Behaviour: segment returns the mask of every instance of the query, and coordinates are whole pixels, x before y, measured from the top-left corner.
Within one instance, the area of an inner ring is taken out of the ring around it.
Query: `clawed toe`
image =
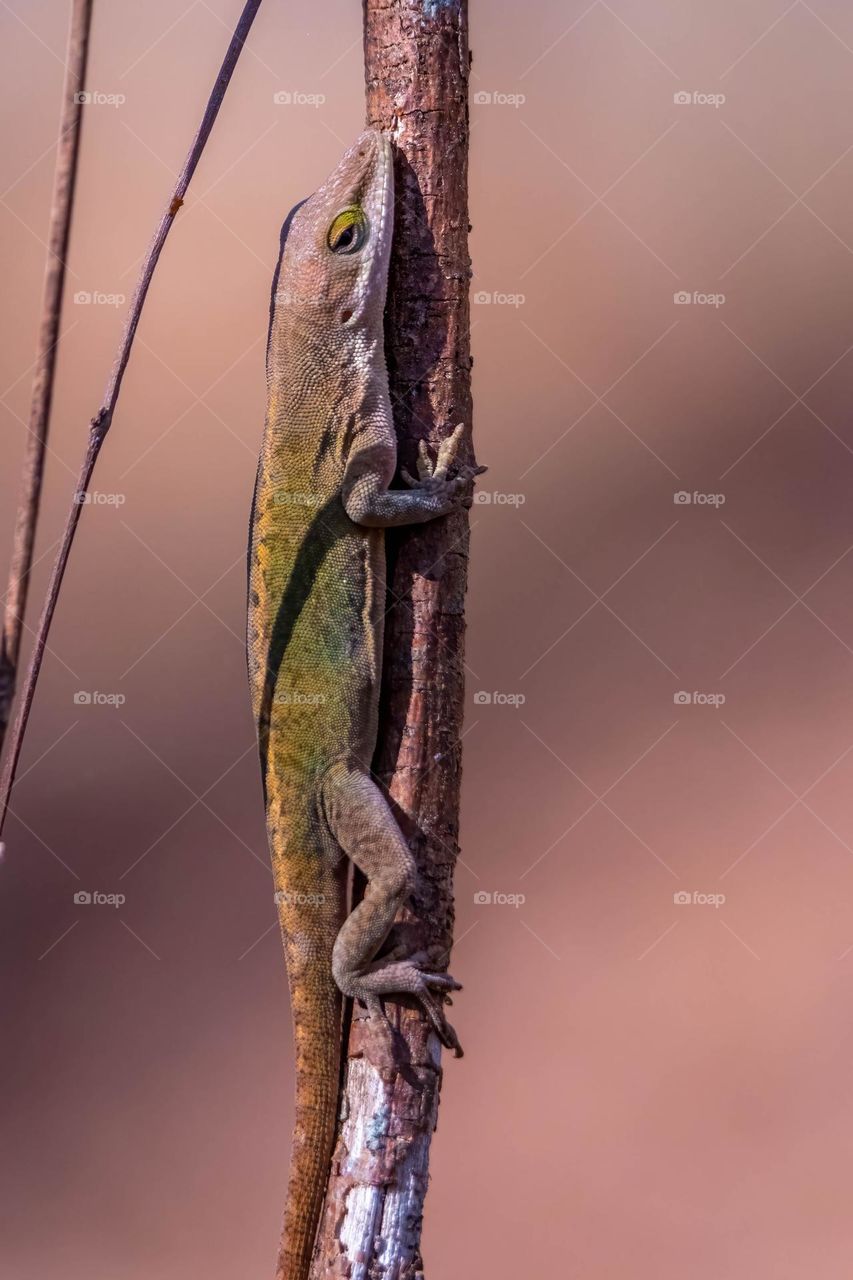
[[[462,985],[454,979],[448,974],[421,972],[421,977],[429,986],[433,986],[446,991],[457,991],[462,990]]]
[[[418,995],[437,1035],[443,1046],[453,1051],[455,1056],[462,1057],[463,1051],[457,1035],[453,1027],[447,1020],[441,1003],[427,990]]]
[[[463,1051],[455,1031],[444,1014],[444,1004],[450,1001],[446,993],[452,990],[461,990],[461,985],[449,975],[418,971],[420,982],[419,987],[415,994],[422,1004],[442,1044],[458,1057],[463,1056]],[[441,995],[437,997],[430,988],[437,988]]]
[[[363,1001],[377,1024],[387,1020],[381,1005],[380,997],[391,997],[406,993],[419,1000],[443,1045],[454,1052],[457,1056],[462,1056],[462,1050],[455,1032],[445,1016],[444,1007],[449,992],[461,990],[461,985],[450,974],[425,971],[411,960],[388,963],[378,963],[377,967],[347,985],[347,993]]]

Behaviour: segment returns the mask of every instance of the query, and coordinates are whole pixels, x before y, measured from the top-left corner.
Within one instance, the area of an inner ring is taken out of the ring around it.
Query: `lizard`
[[[432,971],[426,954],[409,954],[389,936],[397,913],[417,887],[415,862],[389,803],[369,771],[377,739],[384,616],[386,608],[384,529],[438,518],[472,502],[473,477],[486,468],[462,467],[451,477],[463,424],[442,440],[434,463],[423,440],[419,447],[416,478],[403,470],[404,488],[391,488],[398,465],[384,346],[384,316],[393,225],[394,184],[391,142],[381,131],[368,128],[348,150],[325,182],[287,216],[273,285],[266,361],[267,411],[252,510],[249,549],[248,663],[265,801],[267,830],[292,1007],[296,1084],[294,1136],[277,1280],[307,1280],[330,1167],[340,1086],[344,998],[361,1000],[383,1035],[391,1035],[382,998],[406,993],[420,1001],[443,1045],[461,1054],[458,1038],[443,1013],[449,991],[461,989],[449,974]],[[364,877],[365,894],[349,914],[348,869],[353,864]]]

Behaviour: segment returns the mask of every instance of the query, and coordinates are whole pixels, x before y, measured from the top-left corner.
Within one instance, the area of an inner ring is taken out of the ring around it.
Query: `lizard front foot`
[[[431,459],[425,440],[421,439],[418,446],[417,479],[405,469],[401,469],[402,478],[409,487],[434,496],[446,513],[459,505],[470,507],[472,501],[471,488],[474,478],[488,470],[485,466],[463,466],[454,477],[449,480],[447,473],[456,456],[464,429],[464,423],[458,423],[451,435],[440,442],[435,463]]]

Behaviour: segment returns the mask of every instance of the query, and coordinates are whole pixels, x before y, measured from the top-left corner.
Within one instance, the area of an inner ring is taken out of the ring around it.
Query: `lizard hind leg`
[[[461,986],[447,974],[431,972],[421,967],[422,956],[375,958],[392,928],[396,915],[416,885],[416,866],[404,837],[383,794],[371,777],[360,766],[348,761],[339,761],[327,772],[322,787],[323,807],[327,824],[337,844],[365,876],[367,881],[364,897],[347,918],[339,932],[333,948],[332,972],[339,989],[346,995],[364,1002],[373,1016],[381,1016],[380,997],[409,993],[420,1001],[442,1043],[461,1057],[461,1048],[455,1032],[446,1019],[443,1006],[446,993]]]

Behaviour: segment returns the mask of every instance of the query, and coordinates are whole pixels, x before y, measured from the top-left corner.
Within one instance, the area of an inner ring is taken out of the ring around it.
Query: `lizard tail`
[[[277,893],[293,1015],[296,1085],[295,1114],[289,1181],[276,1280],[307,1280],[329,1174],[334,1142],[340,1083],[342,1019],[342,998],[332,976],[332,944],[345,913],[345,885],[330,867],[313,878],[310,892],[281,889],[281,875],[276,874]]]

